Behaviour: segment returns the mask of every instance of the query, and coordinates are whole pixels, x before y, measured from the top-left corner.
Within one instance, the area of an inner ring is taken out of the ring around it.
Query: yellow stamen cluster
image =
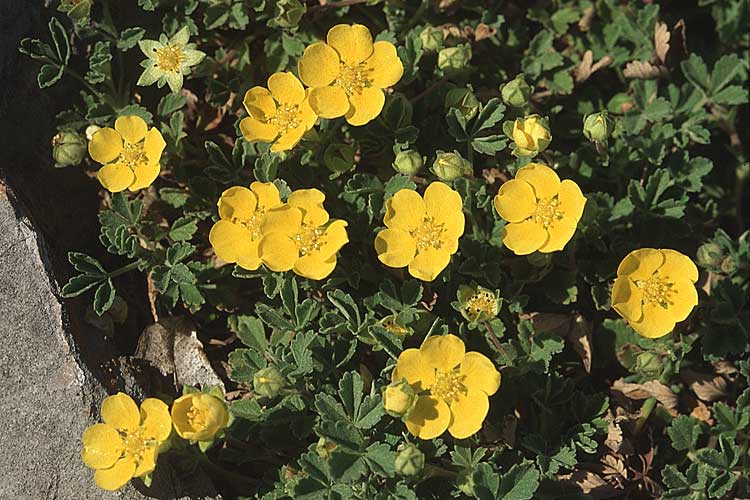
[[[339,74],[332,85],[340,87],[350,96],[356,93],[361,93],[363,89],[372,86],[372,82],[368,76],[368,74],[371,70],[365,67],[363,63],[352,65],[347,65],[341,61]]]
[[[129,457],[134,459],[136,463],[140,463],[147,448],[152,447],[157,443],[154,439],[146,438],[142,437],[141,428],[132,432],[127,432],[123,430],[118,430],[122,439],[124,444],[123,457]]]
[[[175,72],[179,72],[186,55],[182,47],[175,45],[168,45],[156,50],[156,60],[158,68],[164,71]]]
[[[201,409],[195,408],[197,407],[192,407],[187,413],[187,418],[190,425],[194,430],[201,431],[207,429],[207,417],[206,412]]]
[[[257,239],[261,237],[260,228],[260,223],[265,213],[265,207],[258,205],[254,213],[248,219],[242,219],[237,217],[233,217],[229,220],[233,223],[241,225],[251,233],[253,239]]]
[[[294,240],[297,245],[300,255],[303,256],[319,250],[324,242],[322,237],[325,231],[321,228],[317,227],[312,227],[306,224],[303,224],[301,231],[294,236]]]
[[[467,390],[463,383],[463,375],[461,375],[455,370],[445,372],[437,371],[436,374],[435,381],[430,388],[430,393],[434,396],[443,400],[450,405],[460,394],[465,393]]]
[[[466,310],[471,316],[475,317],[482,313],[492,316],[495,316],[495,309],[497,306],[497,301],[494,294],[486,290],[480,290],[468,299],[465,305]]]
[[[143,143],[132,144],[126,142],[120,154],[119,161],[132,169],[136,167],[136,165],[147,162],[148,160],[143,150]]]
[[[436,224],[432,217],[425,217],[423,220],[421,225],[412,229],[409,233],[417,242],[417,248],[420,250],[425,250],[431,247],[435,249],[440,249],[443,244],[442,234],[445,230],[445,223]]]
[[[560,204],[559,200],[557,196],[546,199],[542,199],[538,201],[536,210],[532,217],[535,222],[543,225],[545,229],[549,228],[553,223],[562,219],[563,217],[563,212],[558,208]]]
[[[643,292],[643,299],[644,303],[656,303],[663,308],[667,308],[674,303],[670,300],[673,284],[656,276],[654,276],[646,280],[639,280],[635,281],[635,285]]]
[[[275,115],[269,119],[269,123],[279,128],[279,133],[283,134],[288,130],[296,128],[300,126],[299,111],[299,106],[297,105],[280,104],[278,107]]]

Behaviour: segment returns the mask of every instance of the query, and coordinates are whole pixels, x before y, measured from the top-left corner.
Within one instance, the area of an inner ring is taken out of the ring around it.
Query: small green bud
[[[427,26],[420,34],[419,36],[423,49],[428,52],[435,52],[439,50],[443,47],[444,39],[444,35],[442,29],[431,26]]]
[[[272,24],[284,28],[295,28],[299,23],[306,12],[306,5],[297,0],[277,0],[275,3],[275,16],[272,20]]]
[[[255,393],[263,397],[272,398],[277,396],[285,386],[285,379],[282,373],[274,366],[270,366],[256,372],[253,378],[253,389]]]
[[[401,475],[407,477],[415,476],[421,472],[425,464],[425,455],[418,447],[411,443],[407,443],[400,446],[395,457],[394,463],[396,472]]]
[[[447,73],[456,72],[460,71],[466,68],[472,56],[472,52],[471,47],[467,44],[454,47],[444,48],[439,51],[438,56],[438,67]]]
[[[63,167],[72,166],[80,164],[86,154],[87,148],[86,140],[82,135],[72,131],[62,131],[53,137],[52,143],[53,149],[52,155],[57,167]]]
[[[457,108],[467,121],[472,119],[477,113],[480,106],[480,102],[471,90],[467,88],[455,88],[447,92],[444,105],[446,111],[452,108]]]
[[[412,386],[404,379],[393,382],[384,388],[383,393],[383,403],[386,413],[394,417],[405,419],[411,412],[416,404],[418,397]]]
[[[451,152],[446,152],[438,151],[437,155],[431,170],[437,177],[444,181],[452,181],[461,177],[471,175],[473,171],[472,164],[461,156],[457,151]]]
[[[606,142],[612,131],[612,123],[608,116],[608,112],[604,109],[603,111],[585,116],[583,124],[583,132],[586,138],[593,142],[606,143]]]
[[[333,451],[337,448],[337,444],[333,442],[321,437],[315,446],[315,450],[318,455],[322,458],[327,460],[330,456]]]
[[[646,375],[657,375],[661,373],[663,366],[663,361],[660,355],[649,351],[644,351],[637,355],[634,371]]]
[[[697,251],[697,262],[703,267],[714,269],[718,269],[724,257],[724,253],[718,244],[711,242],[700,246]]]
[[[732,256],[726,256],[721,262],[720,266],[720,270],[726,274],[731,274],[736,271],[737,267],[737,263]]]
[[[507,104],[514,107],[521,107],[526,105],[531,95],[532,90],[528,83],[525,80],[522,74],[504,85],[501,90],[502,100]]]
[[[393,168],[400,173],[410,175],[416,175],[423,166],[424,164],[424,159],[417,151],[411,150],[406,150],[398,152],[393,163]]]
[[[351,145],[343,144],[330,144],[326,149],[324,153],[324,162],[327,168],[333,172],[343,173],[352,169],[355,165],[355,150]]]

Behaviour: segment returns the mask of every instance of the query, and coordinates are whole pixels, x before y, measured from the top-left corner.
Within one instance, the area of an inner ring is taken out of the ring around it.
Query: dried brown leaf
[[[713,425],[714,421],[711,415],[711,413],[707,405],[705,405],[701,400],[695,399],[695,407],[690,411],[690,416],[704,422],[709,425]]]
[[[576,352],[581,358],[586,372],[590,374],[592,359],[591,337],[592,327],[592,323],[579,314],[576,317],[572,328],[567,337]]]
[[[489,38],[495,35],[497,31],[496,28],[492,28],[487,25],[483,23],[479,23],[474,31],[474,37],[475,41],[480,41],[484,39]]]
[[[681,379],[690,386],[691,390],[695,393],[698,398],[706,402],[713,402],[724,398],[728,395],[727,386],[727,382],[722,376],[702,373],[691,370],[683,370],[680,374]]]
[[[593,56],[593,52],[591,50],[587,50],[584,54],[581,61],[579,65],[575,70],[575,78],[576,82],[582,82],[588,79],[592,73]]]
[[[611,385],[611,390],[618,392],[630,399],[641,400],[654,397],[668,410],[674,411],[678,403],[678,397],[667,385],[655,380],[649,381],[642,384],[626,383],[623,379],[619,379]]]
[[[666,67],[660,65],[656,66],[647,61],[631,61],[626,66],[623,71],[624,76],[628,78],[649,79],[655,79],[661,77],[667,76],[668,74]]]
[[[578,470],[570,474],[562,475],[558,476],[558,479],[573,486],[578,488],[584,493],[589,495],[595,500],[603,500],[619,496],[622,492],[611,485],[597,474],[589,471]]]
[[[582,18],[578,21],[578,27],[580,31],[585,32],[590,31],[591,23],[595,15],[595,11],[594,7],[587,7],[583,12]]]
[[[670,48],[670,33],[665,23],[660,22],[655,25],[654,42],[656,56],[660,60],[662,64],[666,63],[667,54]]]

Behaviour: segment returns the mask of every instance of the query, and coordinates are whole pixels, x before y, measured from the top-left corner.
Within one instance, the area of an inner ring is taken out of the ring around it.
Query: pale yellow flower
[[[229,414],[225,403],[213,395],[204,393],[188,393],[175,400],[172,406],[171,415],[175,430],[180,437],[193,441],[208,441],[212,439],[222,430],[226,427],[229,419]]]

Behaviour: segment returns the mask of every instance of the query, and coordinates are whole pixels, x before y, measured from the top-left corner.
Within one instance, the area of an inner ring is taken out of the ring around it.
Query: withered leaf
[[[727,388],[727,382],[722,376],[702,373],[691,370],[683,370],[680,374],[681,379],[690,386],[691,390],[695,393],[698,398],[706,402],[713,402],[724,398],[728,395]]]
[[[654,65],[647,61],[631,61],[626,66],[623,71],[624,76],[628,78],[649,79],[655,79],[661,77],[667,76],[668,74],[666,67],[659,65]]]
[[[659,21],[655,26],[654,40],[655,54],[662,64],[666,63],[667,54],[670,48],[670,34],[666,24]]]

